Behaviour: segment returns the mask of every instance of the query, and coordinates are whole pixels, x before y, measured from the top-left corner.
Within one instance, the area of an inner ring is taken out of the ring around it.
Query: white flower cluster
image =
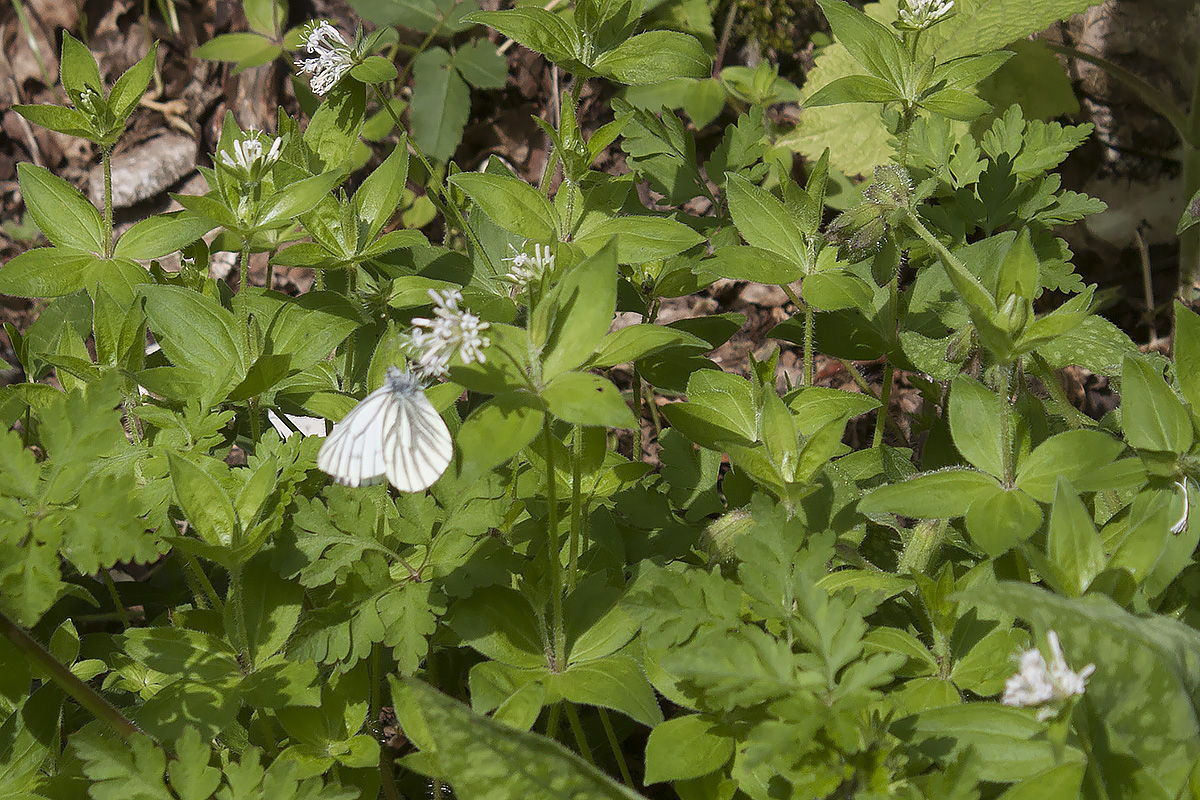
[[[450,361],[456,351],[464,364],[486,362],[485,350],[491,342],[481,333],[490,326],[477,316],[459,307],[463,295],[457,290],[438,291],[430,289],[429,293],[434,305],[434,315],[432,319],[416,318],[412,320],[413,327],[409,333],[409,343],[416,357],[417,365],[415,372],[426,381],[441,377],[447,373]]]
[[[924,30],[948,16],[954,7],[954,0],[902,0],[899,9],[899,16],[901,21],[905,26],[915,30]]]
[[[309,75],[310,87],[316,95],[323,95],[335,85],[354,64],[353,53],[343,37],[328,21],[323,20],[310,26],[304,40],[304,48],[310,54],[309,58],[295,61],[295,65],[301,73]]]
[[[1001,702],[1005,705],[1020,707],[1040,707],[1037,716],[1039,720],[1047,720],[1057,715],[1063,703],[1073,696],[1083,694],[1086,688],[1086,682],[1095,670],[1095,665],[1089,665],[1077,672],[1071,670],[1067,663],[1057,634],[1052,629],[1047,635],[1052,655],[1049,666],[1040,650],[1035,648],[1025,651],[1020,655],[1018,672],[1008,679]]]
[[[533,256],[510,245],[514,255],[501,260],[511,266],[508,272],[504,277],[505,280],[515,285],[518,289],[522,289],[541,277],[554,268],[555,257],[548,246],[535,244]]]
[[[282,145],[282,138],[269,136],[252,129],[246,132],[232,143],[233,155],[227,150],[222,150],[219,154],[219,162],[234,172],[243,180],[256,183],[262,179],[270,168],[280,157]]]

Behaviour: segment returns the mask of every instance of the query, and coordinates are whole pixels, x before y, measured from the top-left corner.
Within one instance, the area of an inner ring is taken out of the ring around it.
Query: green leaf
[[[172,483],[177,500],[186,517],[199,537],[208,544],[229,547],[240,529],[231,500],[214,478],[195,461],[180,454],[169,452],[168,456]]]
[[[990,104],[969,92],[959,89],[946,88],[923,97],[918,104],[923,108],[954,120],[969,122],[993,110]]]
[[[160,258],[180,250],[198,239],[214,227],[212,221],[185,211],[166,214],[159,214],[137,222],[122,235],[115,248],[114,256],[143,260]]]
[[[1124,449],[1124,444],[1106,432],[1091,430],[1076,430],[1058,434],[1046,440],[1020,462],[1016,475],[1016,485],[1040,502],[1049,503],[1054,499],[1057,481],[1060,476],[1070,481],[1077,489],[1087,492],[1113,488],[1104,484],[1103,468],[1111,464]]]
[[[806,276],[803,283],[803,299],[815,308],[825,311],[835,311],[847,309],[856,309],[865,313],[874,313],[876,288],[853,273],[829,271]]]
[[[616,655],[572,665],[564,672],[551,674],[547,682],[548,687],[559,692],[570,702],[607,708],[618,711],[647,726],[653,726],[662,721],[662,715],[653,690],[637,662],[627,656]]]
[[[561,62],[579,58],[582,50],[579,32],[560,16],[540,8],[532,6],[523,6],[505,11],[477,12],[464,16],[464,21],[487,25],[528,48],[544,55],[553,62]]]
[[[451,63],[467,83],[478,89],[499,89],[504,87],[507,81],[508,70],[507,59],[502,55],[497,53],[493,43],[485,39],[475,39],[458,48],[452,55]]]
[[[704,238],[686,225],[668,217],[632,216],[624,216],[604,221],[582,233],[575,239],[575,243],[587,254],[594,253],[611,239],[616,239],[617,261],[621,264],[637,264],[669,258],[703,242]]]
[[[330,191],[342,181],[345,173],[335,170],[302,179],[278,189],[275,195],[267,203],[258,221],[260,227],[270,226],[293,219],[311,210],[328,195]]]
[[[213,396],[222,396],[230,383],[241,379],[247,366],[242,353],[244,337],[235,332],[232,316],[214,301],[197,292],[174,286],[144,286],[139,289],[145,297],[147,319],[162,349],[174,365],[192,373],[197,379],[210,385]]]
[[[354,198],[359,218],[366,226],[366,238],[371,239],[388,223],[403,199],[408,174],[409,160],[406,137],[401,136],[391,153],[362,183],[355,193]]]
[[[379,84],[394,80],[398,77],[398,71],[390,60],[381,56],[375,55],[366,58],[350,70],[351,77],[366,84]]]
[[[1043,736],[1045,725],[1025,710],[1003,706],[993,702],[980,702],[929,709],[893,723],[891,731],[907,740],[925,744],[920,748],[938,759],[948,759],[969,747],[974,748],[978,759],[976,768],[979,779],[1000,782],[1011,782],[1042,772],[1055,764],[1056,758],[1050,744]],[[1067,747],[1062,757],[1072,763],[1082,758],[1078,750]]]
[[[859,502],[858,509],[865,514],[892,513],[923,519],[962,517],[977,497],[993,495],[998,486],[995,479],[981,472],[963,469],[950,469],[917,476],[906,481],[882,486],[872,491]]]
[[[950,401],[950,422],[952,435],[956,446],[962,455],[974,466],[998,478],[1004,474],[1002,450],[1004,446],[1000,436],[999,423],[1002,401],[996,394],[979,382],[965,375],[959,375],[952,383]]]
[[[396,25],[428,34],[440,32],[446,35],[456,33],[468,27],[462,20],[463,16],[477,4],[456,0],[355,0],[350,4],[362,17],[380,26]]]
[[[780,259],[776,253],[750,246],[732,246],[718,249],[713,256],[699,263],[697,268],[728,279],[750,281],[764,284],[785,285],[797,280],[803,276],[803,269],[796,264]]]
[[[1180,235],[1200,222],[1200,190],[1188,202],[1177,226],[1176,235]]]
[[[21,190],[27,210],[41,230],[53,244],[85,251],[103,252],[103,226],[99,212],[78,190],[46,169],[30,163],[22,162],[17,167]]]
[[[1178,301],[1174,304],[1175,320],[1174,349],[1175,371],[1181,392],[1191,406],[1193,417],[1200,414],[1200,315]]]
[[[1040,800],[1051,797],[1072,797],[1079,796],[1085,768],[1083,763],[1066,763],[1054,767],[1025,779],[1014,785],[998,796],[996,800]]]
[[[124,73],[115,82],[109,95],[109,104],[113,114],[119,120],[124,121],[130,116],[147,90],[155,68],[158,43],[154,42],[144,56]]]
[[[46,247],[29,250],[9,260],[0,271],[0,293],[20,297],[43,298],[57,297],[72,294],[89,285],[89,279],[97,260],[92,254],[69,248]]]
[[[525,668],[546,667],[546,657],[537,619],[527,599],[515,590],[497,586],[479,589],[469,597],[454,603],[446,622],[463,642],[487,657],[508,665]]]
[[[279,49],[263,34],[246,32],[220,34],[197,47],[194,52],[195,56],[203,59],[233,62],[237,63],[251,55],[261,53],[273,48],[278,55]]]
[[[272,314],[263,314],[271,320],[267,333],[274,353],[289,355],[291,371],[305,370],[323,360],[361,324],[358,310],[353,303],[340,294],[324,291],[312,291],[295,298],[288,298],[280,302]],[[243,296],[249,290],[243,288]]]
[[[576,372],[566,372],[556,376],[542,391],[541,395],[551,413],[560,420],[580,425],[625,428],[635,428],[636,423],[620,392],[608,379],[588,373]]]
[[[303,136],[304,143],[315,152],[326,169],[339,169],[355,151],[364,122],[366,97],[365,85],[359,82],[343,80],[333,87],[326,96],[325,100],[312,116]]]
[[[1102,541],[1087,509],[1067,478],[1060,478],[1057,483],[1049,524],[1046,554],[1049,562],[1064,580],[1057,588],[1065,594],[1075,597],[1082,596],[1096,576],[1104,570],[1107,561]]]
[[[69,32],[64,32],[61,45],[60,66],[60,77],[63,87],[72,98],[79,96],[89,88],[102,96],[104,88],[96,61],[89,49]]]
[[[514,177],[474,172],[468,173],[464,172],[452,176],[449,182],[467,194],[491,220],[504,229],[524,238],[543,243],[554,241],[557,237],[558,225],[556,213],[550,201],[534,187]]]
[[[1126,356],[1122,371],[1122,426],[1129,444],[1137,449],[1174,453],[1185,453],[1190,449],[1193,439],[1191,419],[1184,405],[1163,379],[1159,371],[1143,358]]]
[[[536,344],[541,345],[543,354],[542,370],[543,380],[549,380],[561,373],[574,369],[591,357],[611,324],[616,302],[616,249],[611,243],[589,258],[573,266],[551,291],[544,296],[532,314],[530,334]]]
[[[243,0],[243,10],[250,28],[266,36],[278,38],[282,32],[282,25],[286,22],[287,14],[285,0]]]
[[[210,746],[203,741],[198,730],[188,726],[175,744],[175,759],[171,761],[168,768],[171,787],[180,800],[208,800],[216,791],[221,783],[222,775],[221,770],[208,766],[211,755]]]
[[[601,75],[628,85],[646,85],[677,77],[703,78],[711,75],[712,61],[698,40],[691,35],[674,31],[657,30],[636,35],[601,55],[592,66]]]
[[[410,125],[412,138],[426,154],[441,161],[448,161],[453,155],[461,140],[470,109],[470,97],[469,88],[451,64],[450,54],[442,48],[434,47],[417,56],[413,63],[414,84],[410,105]]]
[[[1035,299],[1040,292],[1039,277],[1039,260],[1031,242],[1029,227],[1024,227],[1005,254],[998,273],[995,296],[1003,299],[1013,295],[1030,300]]]
[[[905,86],[905,76],[910,69],[911,59],[904,49],[894,31],[841,0],[818,0],[838,42],[844,46],[856,60],[874,76],[898,87]]]
[[[607,367],[634,361],[669,348],[680,347],[703,351],[711,350],[711,346],[707,341],[684,331],[657,324],[640,323],[622,328],[605,336],[596,355],[588,362],[589,366]]]
[[[38,105],[14,105],[13,109],[30,122],[57,132],[90,140],[95,140],[97,133],[88,117],[80,110],[54,105],[40,104]]]
[[[460,478],[468,481],[507,461],[529,445],[541,430],[544,413],[533,398],[525,392],[507,392],[496,396],[473,410],[454,438],[461,454]]]
[[[715,733],[713,724],[699,715],[688,715],[668,720],[655,727],[651,732],[646,745],[646,761],[645,784],[689,779],[702,776],[720,769],[734,753],[735,741],[731,738]]]
[[[389,675],[393,698],[400,716],[400,725],[422,749],[419,760],[409,756],[406,765],[424,774],[451,782],[457,794],[465,798],[548,797],[582,800],[641,800],[637,793],[618,784],[556,742],[535,734],[516,731],[500,722],[473,714],[464,706],[415,679],[399,680]]]
[[[72,737],[71,744],[82,765],[82,769],[90,784],[88,793],[95,800],[171,800],[174,796],[164,783],[167,761],[165,755],[148,736],[137,734],[128,741],[111,735],[102,728],[92,728]]]
[[[776,253],[789,260],[794,265],[803,266],[809,263],[808,243],[793,212],[789,211],[779,199],[736,173],[726,173],[726,192],[731,215],[735,225],[745,241],[751,246]]]
[[[1035,501],[1022,491],[1015,489],[996,489],[974,498],[967,511],[965,521],[972,540],[990,556],[997,557],[1031,536],[1044,520],[1041,510]]]
[[[886,80],[869,75],[851,75],[839,78],[823,86],[805,101],[805,108],[812,108],[850,103],[885,103],[903,99],[896,88]]]

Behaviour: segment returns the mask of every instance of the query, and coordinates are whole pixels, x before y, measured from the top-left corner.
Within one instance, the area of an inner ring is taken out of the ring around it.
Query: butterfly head
[[[385,384],[389,390],[399,395],[409,395],[420,392],[424,389],[424,382],[418,375],[391,365],[386,371]]]

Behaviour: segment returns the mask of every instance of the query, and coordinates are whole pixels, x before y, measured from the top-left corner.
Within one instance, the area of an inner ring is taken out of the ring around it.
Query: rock
[[[195,169],[198,149],[196,141],[180,134],[167,133],[147,140],[131,149],[114,156],[112,162],[113,204],[115,208],[125,208],[151,198],[167,190]],[[103,175],[101,165],[95,165],[89,173],[89,193],[93,202],[99,206],[103,199]]]

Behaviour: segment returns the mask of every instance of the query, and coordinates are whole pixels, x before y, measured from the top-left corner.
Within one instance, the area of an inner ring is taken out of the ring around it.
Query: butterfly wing
[[[384,386],[371,393],[336,424],[319,451],[317,461],[318,467],[333,477],[336,482],[354,487],[372,484],[385,475],[384,438],[386,433],[394,424],[400,412],[398,397]]]
[[[434,483],[446,469],[453,457],[453,448],[450,433],[443,420],[423,393],[419,391],[397,398],[398,412],[393,422],[384,432],[383,459],[388,481],[400,491],[413,492],[422,491]]]

